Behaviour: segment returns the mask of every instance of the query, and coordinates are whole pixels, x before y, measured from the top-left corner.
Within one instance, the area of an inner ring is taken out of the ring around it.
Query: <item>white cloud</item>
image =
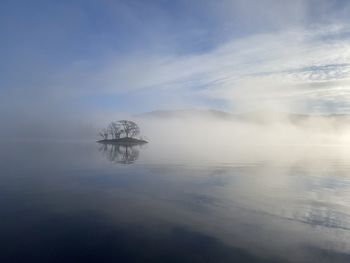
[[[350,29],[340,23],[325,27],[295,28],[291,30],[265,34],[260,34],[228,42],[214,50],[207,53],[181,56],[156,54],[152,55],[139,54],[116,61],[112,58],[99,72],[89,77],[89,82],[99,86],[99,91],[108,92],[116,92],[127,91],[136,92],[141,89],[148,89],[155,94],[160,90],[169,92],[184,93],[196,97],[219,98],[229,102],[236,107],[250,108],[258,103],[265,106],[272,103],[285,110],[302,110],[307,108],[309,100],[319,100],[319,102],[338,99],[341,105],[344,99],[338,94],[348,94],[348,82],[343,81],[350,78],[350,38],[344,36]],[[312,84],[323,83],[316,88]]]

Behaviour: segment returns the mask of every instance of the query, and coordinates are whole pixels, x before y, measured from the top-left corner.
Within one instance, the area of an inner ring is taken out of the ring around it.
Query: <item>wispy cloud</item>
[[[227,42],[217,48],[203,54],[184,55],[180,56],[169,54],[156,54],[152,55],[142,54],[121,61],[112,57],[103,67],[88,78],[88,82],[99,86],[99,92],[115,93],[124,92],[137,92],[141,90],[147,90],[151,93],[155,94],[160,91],[174,93],[181,98],[181,94],[185,96],[222,99],[232,104],[236,108],[241,106],[250,107],[259,101],[260,105],[280,100],[280,104],[287,106],[286,101],[292,102],[286,109],[291,106],[290,110],[306,109],[313,105],[309,100],[318,100],[318,105],[332,101],[337,97],[342,110],[344,110],[343,100],[339,94],[348,93],[348,80],[350,76],[350,37],[346,37],[350,29],[346,26],[337,24],[325,27],[296,28],[272,33],[259,34]],[[299,108],[293,108],[292,104],[297,102]]]

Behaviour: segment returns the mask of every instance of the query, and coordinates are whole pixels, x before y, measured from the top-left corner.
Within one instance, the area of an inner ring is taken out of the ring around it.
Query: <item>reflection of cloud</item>
[[[319,226],[327,228],[333,228],[345,230],[350,231],[350,226],[349,222],[350,218],[350,215],[339,211],[334,210],[328,207],[319,207],[316,205],[314,206],[310,206],[308,210],[297,213],[293,216],[293,220],[297,220],[314,226]]]
[[[51,221],[44,216],[45,222],[65,222],[70,218],[77,218],[75,227],[82,222],[93,222],[86,228],[95,231],[101,230],[96,222],[101,222],[108,234],[114,240],[112,229],[104,227],[109,226],[121,227],[130,235],[132,228],[150,230],[149,235],[159,234],[158,239],[168,232],[164,228],[179,227],[219,241],[226,246],[240,248],[254,255],[259,255],[265,258],[281,258],[281,263],[291,258],[297,262],[309,262],[308,256],[315,256],[314,262],[322,262],[323,257],[303,248],[310,246],[327,250],[335,254],[348,253],[350,247],[348,226],[350,197],[348,168],[350,155],[346,153],[340,156],[330,148],[324,149],[323,156],[312,154],[306,158],[304,148],[300,148],[299,159],[289,163],[282,162],[282,153],[290,153],[293,148],[285,148],[275,155],[273,163],[265,161],[264,156],[273,150],[270,146],[258,160],[252,158],[256,149],[252,149],[248,158],[242,160],[240,154],[233,155],[230,162],[217,161],[182,164],[165,164],[159,161],[160,156],[171,154],[173,147],[157,152],[156,162],[143,161],[138,165],[129,165],[119,169],[99,161],[100,153],[96,151],[95,144],[74,144],[64,147],[60,144],[48,147],[34,147],[37,151],[25,144],[21,144],[16,147],[8,147],[3,161],[8,170],[25,175],[29,169],[35,172],[25,180],[16,180],[12,173],[4,173],[4,183],[9,186],[4,193],[5,197],[12,197],[14,192],[19,198],[15,199],[16,208],[23,206],[25,214],[29,206],[34,207],[33,220],[19,218],[19,220],[43,226],[37,219],[37,209],[41,209],[57,220]],[[23,169],[13,170],[13,155]],[[212,157],[224,154],[214,147],[211,152]],[[333,256],[323,262],[335,262]],[[179,158],[183,155],[179,151],[173,158]],[[99,154],[97,159],[92,158],[92,152]],[[32,198],[28,204],[28,194],[33,192]],[[20,210],[11,208],[9,213]],[[151,143],[146,150],[153,148]],[[150,152],[145,151],[141,158]],[[192,235],[181,235],[188,238]],[[33,159],[37,162],[33,167]],[[70,237],[69,231],[64,233]]]

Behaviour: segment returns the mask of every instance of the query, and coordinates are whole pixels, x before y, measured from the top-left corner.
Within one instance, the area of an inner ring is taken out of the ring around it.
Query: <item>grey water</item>
[[[0,143],[0,262],[253,262],[350,262],[350,156],[346,155],[347,150],[329,147],[319,147],[316,154],[305,154],[304,150],[289,146],[279,148],[276,155],[265,159],[264,149],[251,149],[242,157],[239,153],[231,159],[223,152],[215,152],[215,158],[191,158],[180,152],[154,148],[151,144],[140,147],[128,147],[85,142],[32,142]],[[296,152],[293,158],[282,158],[285,153]]]

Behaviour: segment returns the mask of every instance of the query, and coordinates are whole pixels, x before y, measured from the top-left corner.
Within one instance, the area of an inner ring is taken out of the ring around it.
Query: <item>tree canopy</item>
[[[120,121],[115,121],[110,123],[107,128],[108,129],[104,129],[98,134],[105,140],[106,140],[110,138],[112,139],[129,138],[133,138],[138,135],[140,134],[140,129],[138,125],[134,122],[129,120],[118,120]]]

